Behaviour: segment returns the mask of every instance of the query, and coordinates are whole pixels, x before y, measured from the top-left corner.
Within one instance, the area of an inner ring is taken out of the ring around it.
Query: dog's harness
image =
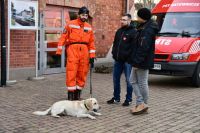
[[[86,104],[84,100],[84,105],[87,110],[89,111],[89,109]]]

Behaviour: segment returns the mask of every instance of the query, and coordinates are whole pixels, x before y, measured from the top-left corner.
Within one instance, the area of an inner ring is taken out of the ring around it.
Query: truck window
[[[164,33],[168,35],[169,36],[176,36],[180,35],[184,32],[186,32],[191,36],[199,36],[200,32],[200,13],[166,13],[166,15],[158,15],[157,17],[157,21],[160,27],[160,32],[161,34]]]

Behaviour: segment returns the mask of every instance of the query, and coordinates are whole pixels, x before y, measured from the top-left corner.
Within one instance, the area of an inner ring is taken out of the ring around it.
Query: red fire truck
[[[200,0],[161,0],[155,7],[152,11],[153,15],[155,16],[158,23],[160,27],[160,31],[156,39],[155,50],[154,68],[149,71],[154,74],[166,75],[183,76],[190,77],[193,86],[200,87]]]

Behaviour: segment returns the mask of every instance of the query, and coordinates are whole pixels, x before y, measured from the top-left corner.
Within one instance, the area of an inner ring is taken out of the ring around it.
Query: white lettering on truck
[[[171,6],[174,7],[184,7],[188,6],[192,7],[190,6],[195,7],[196,7],[200,6],[200,3],[173,3],[171,4],[166,4],[161,7],[163,8],[167,8]]]
[[[158,44],[161,45],[170,45],[172,41],[173,40],[165,39],[156,39],[155,44],[158,45]]]

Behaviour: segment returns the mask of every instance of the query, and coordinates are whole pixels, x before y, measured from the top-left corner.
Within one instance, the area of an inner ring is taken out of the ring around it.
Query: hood
[[[147,22],[139,24],[137,28],[139,30],[146,28],[150,34],[152,33],[153,34],[157,34],[159,30],[159,28],[157,22],[151,19],[147,21]],[[148,30],[149,28],[152,29],[154,30]]]
[[[159,30],[159,26],[158,26],[157,22],[156,22],[152,20],[151,19],[151,24],[150,25],[154,30],[156,34],[157,34]]]
[[[155,47],[156,47],[155,52],[158,53],[176,53],[187,52],[193,42],[194,42],[195,38],[185,38],[169,37],[158,37],[156,38]]]

